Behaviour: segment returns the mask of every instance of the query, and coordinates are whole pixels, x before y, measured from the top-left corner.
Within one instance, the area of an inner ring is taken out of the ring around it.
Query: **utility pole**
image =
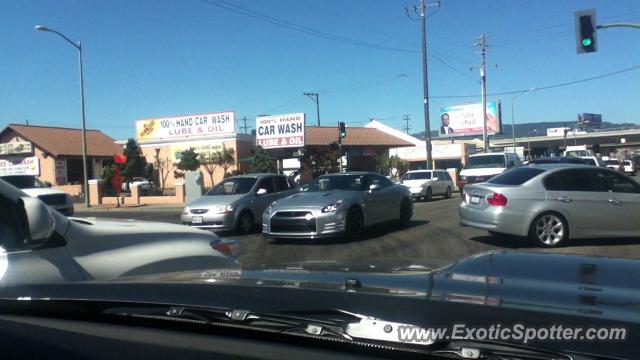
[[[427,169],[432,169],[432,154],[430,121],[429,106],[428,72],[426,23],[426,7],[425,0],[421,0],[420,5],[421,30],[422,36],[422,55],[423,89],[424,119],[426,140],[425,138],[426,148],[426,161]]]
[[[487,118],[486,113],[487,109],[486,90],[486,50],[487,46],[485,34],[481,34],[475,46],[480,49],[481,58],[481,62],[480,69],[482,98],[483,118],[483,142],[485,154],[488,151],[487,124]]]
[[[319,93],[305,92],[302,94],[308,97],[316,103],[317,117],[317,126],[320,126],[320,112],[319,97]]]
[[[410,127],[409,123],[410,119],[410,115],[406,114],[404,115],[403,116],[403,121],[405,121],[404,130],[405,130],[408,135],[409,133]]]
[[[246,124],[247,119],[245,115],[242,120],[243,120],[243,126],[240,126],[241,129],[243,129],[244,134],[247,134],[248,127],[247,126],[247,122]]]

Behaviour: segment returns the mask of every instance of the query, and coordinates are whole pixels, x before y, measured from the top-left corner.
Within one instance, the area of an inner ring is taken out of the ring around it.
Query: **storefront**
[[[180,160],[181,152],[192,148],[196,154],[205,158],[224,149],[231,151],[234,159],[230,167],[226,171],[231,174],[248,170],[248,166],[242,167],[237,160],[253,155],[254,141],[251,135],[237,133],[235,112],[226,112],[200,114],[140,120],[136,121],[136,139],[148,163],[153,164],[158,174],[159,186],[166,188],[174,187],[177,180],[174,170],[178,170],[175,166]],[[224,178],[225,172],[222,166],[209,165],[209,166],[202,165],[200,169],[202,173],[205,187],[210,187]],[[213,172],[210,177],[208,171]],[[127,143],[122,140],[118,143]]]
[[[446,169],[455,168],[459,170],[464,166],[467,156],[476,152],[478,140],[455,140],[455,143],[448,140],[432,140],[432,151],[433,167],[439,169]],[[364,126],[373,128],[406,141],[414,145],[410,147],[403,147],[390,149],[389,154],[391,156],[396,155],[405,160],[408,161],[412,170],[426,168],[426,142],[407,134],[392,128],[376,120],[373,120]]]
[[[0,132],[0,176],[13,175],[30,175],[37,176],[41,181],[56,186],[69,186],[66,190],[75,195],[80,192],[83,181],[82,150],[82,131],[78,129],[46,126],[24,125],[10,124]],[[113,162],[113,155],[122,152],[122,148],[115,144],[115,140],[98,130],[86,130],[88,168],[89,178],[94,179],[99,177],[102,166]]]

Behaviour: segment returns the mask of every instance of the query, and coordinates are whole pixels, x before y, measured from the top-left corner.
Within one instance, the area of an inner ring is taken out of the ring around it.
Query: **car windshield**
[[[589,156],[588,151],[584,150],[569,150],[568,152],[567,150],[565,155],[570,156]]]
[[[327,176],[322,176],[310,183],[308,187],[304,190],[309,192],[328,191],[336,190],[351,191],[361,191],[365,190],[365,177],[362,175],[329,175]]]
[[[249,192],[257,181],[257,179],[252,177],[239,177],[237,178],[233,178],[227,179],[217,185],[208,192],[207,191],[207,195],[228,195],[245,194]]]
[[[583,158],[584,162],[589,165],[592,165],[597,166],[597,165],[596,161],[592,158]]]
[[[486,182],[497,185],[521,185],[526,182],[544,172],[545,170],[533,167],[523,167],[519,168],[516,168],[496,176]]]
[[[483,156],[473,156],[469,157],[465,166],[466,169],[491,168],[502,168],[506,167],[505,164],[505,155],[485,155]]]
[[[610,160],[606,160],[605,163],[608,165],[620,165],[620,161],[619,160],[611,159]]]
[[[413,180],[422,180],[431,179],[431,172],[413,172],[409,173],[404,174],[401,179],[402,181]]]
[[[1,178],[16,187],[20,189],[39,188],[45,188],[49,187],[49,186],[34,176],[5,176]]]

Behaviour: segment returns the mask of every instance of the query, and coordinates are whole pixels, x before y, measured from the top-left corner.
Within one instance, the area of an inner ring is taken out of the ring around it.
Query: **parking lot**
[[[445,264],[465,256],[484,251],[496,249],[523,251],[541,251],[630,258],[640,258],[640,239],[602,239],[572,240],[566,246],[554,249],[542,249],[525,239],[509,237],[493,237],[484,231],[460,226],[457,211],[459,197],[456,193],[452,199],[435,198],[430,202],[416,202],[413,219],[408,227],[400,229],[394,224],[388,224],[369,229],[362,238],[354,242],[344,242],[337,240],[311,240],[265,241],[259,232],[249,235],[239,235],[232,233],[220,233],[221,237],[239,240],[239,260],[246,268],[262,264],[277,264],[316,260],[333,260],[343,262],[357,262],[369,260],[378,260],[413,259],[421,263]],[[139,207],[104,210],[96,209],[76,212],[76,216],[119,218],[175,223],[179,223],[180,208],[165,208]]]

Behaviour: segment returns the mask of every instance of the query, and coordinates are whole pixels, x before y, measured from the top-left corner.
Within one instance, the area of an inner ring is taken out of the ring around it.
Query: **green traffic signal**
[[[592,39],[590,38],[584,38],[582,41],[582,45],[586,47],[591,46],[592,42]]]

